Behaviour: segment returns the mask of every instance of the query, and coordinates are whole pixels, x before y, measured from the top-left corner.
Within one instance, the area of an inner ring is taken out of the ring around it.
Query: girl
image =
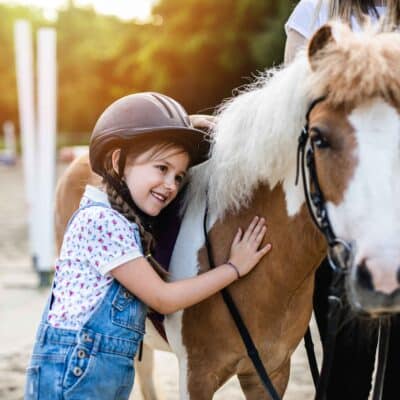
[[[90,160],[92,169],[103,177],[103,188],[87,187],[78,210],[70,220],[57,263],[52,292],[39,327],[30,366],[27,371],[25,399],[68,399],[128,399],[134,380],[133,359],[144,332],[147,305],[160,313],[167,314],[200,302],[248,273],[271,248],[270,243],[260,248],[266,231],[265,220],[256,216],[244,233],[239,229],[232,243],[230,255],[226,263],[208,272],[187,280],[168,283],[162,280],[156,272],[165,276],[164,271],[152,256],[156,219],[174,200],[185,181],[188,168],[205,160],[208,152],[208,143],[203,132],[193,128],[184,109],[171,98],[157,93],[141,93],[124,97],[108,107],[98,120],[91,137],[90,148]]]
[[[400,0],[368,0],[301,0],[296,7],[285,25],[287,36],[285,51],[285,63],[289,63],[295,56],[299,48],[303,47],[317,29],[332,18],[339,18],[349,23],[353,30],[360,30],[368,15],[373,24],[382,16],[386,29],[396,29],[400,24]],[[367,325],[357,318],[350,320],[346,310],[342,316],[342,324],[337,336],[335,350],[327,396],[327,400],[367,400],[371,388],[372,374],[374,367],[375,353],[377,338],[371,331]],[[322,340],[325,336],[327,325],[329,287],[332,275],[329,263],[325,260],[317,270],[314,297],[314,311],[318,327]],[[398,398],[396,386],[396,374],[400,367],[399,362],[400,344],[398,339],[399,335],[400,322],[398,318],[393,323],[388,361],[385,378],[385,385],[383,399],[388,400]]]

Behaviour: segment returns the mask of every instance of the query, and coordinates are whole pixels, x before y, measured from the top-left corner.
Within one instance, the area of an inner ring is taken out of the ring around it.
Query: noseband
[[[315,106],[325,100],[326,96],[315,99],[310,105],[306,114],[306,122],[298,138],[297,161],[296,179],[295,183],[297,186],[301,172],[305,198],[309,213],[315,225],[325,237],[328,245],[328,261],[333,271],[333,275],[329,290],[328,300],[329,304],[329,311],[326,337],[323,346],[323,361],[321,371],[319,375],[310,330],[308,328],[305,338],[307,354],[316,390],[315,400],[325,400],[333,357],[340,314],[342,306],[342,290],[344,278],[353,262],[353,252],[351,243],[336,236],[333,230],[326,207],[326,202],[319,183],[315,160],[315,149],[313,141],[310,139],[309,120],[310,115]],[[379,323],[379,352],[378,365],[373,396],[373,400],[378,400],[382,398],[384,376],[386,365],[390,332],[390,326]]]

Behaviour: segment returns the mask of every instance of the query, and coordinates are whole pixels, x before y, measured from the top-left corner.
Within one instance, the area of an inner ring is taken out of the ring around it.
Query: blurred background
[[[33,29],[45,26],[53,27],[57,30],[58,108],[58,145],[84,144],[97,118],[105,107],[117,98],[132,92],[152,90],[161,92],[171,96],[183,104],[189,113],[212,113],[214,109],[223,99],[232,95],[233,88],[248,83],[254,74],[282,61],[285,36],[283,26],[286,19],[297,2],[292,0],[154,0],[53,0],[9,1],[1,0],[0,8],[0,121],[13,121],[18,129],[17,99],[14,56],[13,29],[15,20],[23,18],[31,22]]]
[[[291,0],[20,0],[10,1],[0,0],[0,131],[0,232],[0,400],[21,400],[23,396],[25,373],[39,319],[49,292],[49,287],[38,287],[38,270],[33,268],[36,248],[32,243],[47,241],[51,251],[54,246],[54,237],[46,238],[35,230],[46,225],[53,227],[53,200],[55,179],[64,172],[75,154],[59,151],[57,161],[50,144],[49,164],[40,163],[46,151],[40,148],[44,143],[39,141],[35,122],[30,132],[33,150],[24,144],[23,156],[31,149],[32,166],[27,165],[20,152],[21,138],[19,123],[14,34],[15,21],[25,19],[31,27],[34,53],[38,52],[36,31],[44,27],[54,28],[56,33],[57,65],[57,120],[55,129],[57,149],[87,144],[91,130],[102,111],[117,98],[137,91],[158,91],[173,97],[183,104],[189,113],[212,113],[225,98],[232,96],[236,88],[249,83],[258,72],[282,62],[285,37],[283,25],[297,1]],[[157,351],[155,373],[156,389],[164,400],[178,400],[177,363],[173,355]],[[285,400],[305,400],[312,397],[313,387],[302,344],[293,359],[291,378]],[[232,379],[216,394],[215,399],[244,400],[236,380]],[[131,400],[143,400],[136,384]],[[52,257],[44,272],[53,273]],[[44,190],[50,196],[46,205],[41,194]],[[40,90],[36,87],[35,97],[40,98]],[[34,62],[35,80],[38,67]],[[33,218],[38,209],[42,214]]]

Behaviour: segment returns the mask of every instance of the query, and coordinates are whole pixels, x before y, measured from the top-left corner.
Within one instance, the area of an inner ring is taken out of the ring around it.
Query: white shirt
[[[109,271],[129,261],[143,256],[140,237],[137,225],[131,222],[109,206],[107,194],[92,186],[87,186],[80,204],[81,209],[72,220],[65,233],[59,257],[56,262],[53,293],[53,303],[48,315],[48,323],[57,328],[70,329],[76,330],[82,327],[106,293],[113,280]]]
[[[309,39],[316,30],[327,22],[328,22],[329,8],[329,0],[323,0],[319,12],[317,16],[316,13],[319,1],[317,0],[301,0],[297,5],[285,25],[286,34],[288,34],[289,30],[295,30],[307,39]],[[361,29],[356,18],[353,16],[351,21],[353,31],[360,31]],[[384,15],[386,11],[386,7],[378,6],[375,8],[380,16]],[[375,13],[370,14],[372,22],[377,22],[377,20]]]

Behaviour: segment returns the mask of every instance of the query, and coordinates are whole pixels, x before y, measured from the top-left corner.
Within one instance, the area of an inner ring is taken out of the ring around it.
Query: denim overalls
[[[121,400],[128,399],[133,385],[134,377],[134,369],[133,360],[139,344],[143,337],[147,310],[145,305],[125,289],[118,281],[114,280],[108,289],[105,295],[79,331],[55,328],[46,322],[52,299],[51,294],[45,308],[37,334],[30,365],[27,370],[27,377],[24,400]],[[93,203],[78,210],[78,212],[83,209],[94,205],[108,207],[104,203]],[[141,244],[138,230],[135,226],[135,235]],[[69,223],[75,218],[76,212]]]

